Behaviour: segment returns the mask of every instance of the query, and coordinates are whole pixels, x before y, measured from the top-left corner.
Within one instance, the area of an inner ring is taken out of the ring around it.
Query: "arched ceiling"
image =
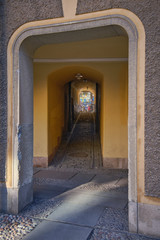
[[[113,37],[97,39],[82,41],[63,43],[46,45],[41,47],[35,52],[34,57],[36,59],[76,59],[97,58],[127,58],[128,56],[128,40],[126,37],[122,36],[116,36],[114,37]]]
[[[48,80],[54,81],[57,84],[63,85],[62,86],[68,82],[76,80],[76,75],[77,73],[81,73],[83,75],[83,79],[86,79],[91,82],[90,85],[93,82],[101,83],[103,79],[103,75],[99,72],[91,68],[82,66],[74,66],[70,67],[65,67],[60,69],[56,71],[51,73],[48,78]],[[82,85],[81,81],[80,83],[77,82],[77,84],[78,84]]]

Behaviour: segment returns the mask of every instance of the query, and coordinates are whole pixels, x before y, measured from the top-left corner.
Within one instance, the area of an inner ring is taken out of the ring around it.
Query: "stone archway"
[[[128,145],[129,149],[128,153],[129,167],[129,222],[131,231],[137,231],[138,212],[137,211],[137,157],[143,157],[143,141],[144,143],[143,125],[137,125],[137,112],[143,124],[144,104],[143,100],[144,96],[144,68],[139,60],[144,56],[144,49],[138,50],[138,43],[140,36],[140,29],[144,29],[142,25],[135,15],[125,10],[106,10],[107,14],[92,18],[89,16],[83,19],[76,18],[69,22],[45,21],[41,21],[27,24],[19,28],[10,40],[8,47],[8,148],[7,171],[7,188],[8,194],[7,211],[16,213],[22,209],[27,204],[32,201],[32,169],[33,147],[33,126],[32,93],[33,89],[32,62],[32,54],[35,49],[45,42],[48,37],[51,39],[62,33],[69,37],[73,31],[94,29],[96,30],[101,27],[109,27],[118,26],[122,28],[127,32],[129,40],[129,108],[128,131]],[[33,40],[33,49],[29,48],[27,40],[29,38]],[[136,144],[138,138],[142,139],[141,146]],[[36,36],[42,36],[41,41],[37,41]],[[141,111],[138,112],[137,104],[141,105]],[[140,39],[144,41],[144,31]],[[139,71],[141,67],[141,74]]]

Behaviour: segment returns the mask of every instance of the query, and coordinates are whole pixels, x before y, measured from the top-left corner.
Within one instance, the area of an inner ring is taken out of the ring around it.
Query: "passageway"
[[[101,150],[99,134],[96,125],[96,111],[81,111],[75,113],[75,118],[70,131],[66,131],[56,154],[51,164],[48,168],[34,168],[34,202],[23,210],[21,214],[43,221],[24,239],[39,239],[40,235],[42,239],[57,239],[55,240],[66,239],[75,240],[101,239],[101,234],[110,234],[108,231],[112,230],[112,234],[117,231],[128,231],[128,185],[127,170],[109,169],[103,168],[101,154]]]
[[[111,84],[108,83],[108,78],[106,77],[106,86],[101,74],[93,69],[85,67],[73,66],[60,69],[49,75],[47,85],[45,80],[42,81],[45,87],[41,87],[39,76],[35,81],[35,148],[34,189],[34,202],[24,209],[22,214],[42,220],[38,227],[28,235],[27,239],[39,239],[39,236],[43,237],[48,236],[50,240],[54,234],[56,240],[63,239],[77,240],[102,239],[98,237],[100,231],[108,235],[108,229],[113,231],[128,231],[128,172],[126,168],[123,164],[127,152],[122,152],[128,148],[126,143],[127,135],[127,103],[124,99],[127,97],[126,82],[127,80],[126,75],[122,74],[121,64],[116,65],[116,69],[120,70],[119,74],[115,70],[115,65],[112,69],[112,73],[109,80]],[[40,102],[47,116],[43,122],[42,107],[38,108]],[[43,101],[42,94],[42,89],[47,97],[47,101]],[[110,66],[107,70],[105,65],[106,76],[110,70]],[[40,133],[38,126],[42,128]],[[37,157],[38,154],[44,157]],[[126,71],[126,65],[123,70]],[[41,134],[44,129],[44,135]],[[44,149],[44,155],[41,153]],[[43,107],[44,102],[47,104]],[[87,96],[90,97],[88,101]]]
[[[32,204],[24,209],[22,214],[42,220],[38,227],[28,235],[26,239],[39,239],[39,235],[42,238],[52,239],[53,233],[56,240],[63,239],[77,240],[100,239],[99,234],[108,234],[108,229],[114,231],[128,231],[128,171],[124,169],[109,169],[103,166],[101,143],[103,134],[102,127],[103,105],[101,93],[102,86],[91,78],[85,78],[85,73],[81,74],[77,69],[73,76],[69,75],[71,80],[61,85],[57,82],[53,82],[54,76],[49,78],[48,87],[48,112],[49,120],[48,143],[55,151],[47,168],[34,168],[34,200]],[[61,97],[64,93],[64,98]]]
[[[69,135],[64,137],[55,157],[54,158],[51,167],[64,168],[64,169],[68,168],[79,169],[90,169],[100,167],[102,166],[101,151],[100,143],[99,134],[100,133],[96,132],[95,113],[85,112],[80,112],[77,116],[77,118]]]

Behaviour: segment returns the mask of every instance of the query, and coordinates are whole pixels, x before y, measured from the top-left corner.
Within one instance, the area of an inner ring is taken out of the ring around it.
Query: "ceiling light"
[[[81,80],[83,77],[84,76],[80,73],[77,73],[75,76],[75,77],[77,80]]]

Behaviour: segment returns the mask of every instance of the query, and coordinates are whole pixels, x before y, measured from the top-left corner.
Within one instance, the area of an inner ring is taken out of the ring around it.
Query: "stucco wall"
[[[6,50],[4,53],[5,45],[5,27],[3,23],[4,23],[4,8],[3,1],[0,1],[0,181],[4,181],[5,175],[5,161],[6,157],[7,139],[7,135],[6,137],[7,129],[7,119],[6,110],[7,104],[6,106],[7,100],[7,88],[6,69]]]
[[[98,11],[115,8],[123,8],[131,11],[139,17],[143,24],[145,29],[146,37],[146,56],[145,89],[145,194],[151,196],[160,197],[160,166],[159,162],[160,150],[159,146],[160,142],[160,128],[159,128],[160,110],[159,105],[160,107],[159,86],[159,81],[160,77],[159,66],[160,57],[159,52],[159,47],[160,39],[159,28],[160,16],[159,18],[160,7],[159,0],[119,0],[78,0],[77,14],[81,14]]]
[[[17,28],[23,24],[30,21],[45,19],[61,17],[63,16],[62,4],[61,0],[38,0],[30,1],[28,0],[24,1],[18,0],[14,1],[6,0],[0,0],[0,181],[5,181],[5,163],[6,159],[7,141],[7,45],[10,37]]]

